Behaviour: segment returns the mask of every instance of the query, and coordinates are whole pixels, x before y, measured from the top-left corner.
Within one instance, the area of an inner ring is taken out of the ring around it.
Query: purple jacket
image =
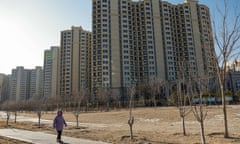
[[[57,115],[54,120],[53,125],[54,129],[55,127],[57,131],[61,131],[62,130],[64,125],[67,126],[67,125],[62,115],[62,112],[60,111],[58,111]]]

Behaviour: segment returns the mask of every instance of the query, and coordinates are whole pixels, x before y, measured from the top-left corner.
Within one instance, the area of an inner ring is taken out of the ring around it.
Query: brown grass
[[[178,109],[173,107],[163,107],[159,108],[137,108],[133,110],[135,120],[133,126],[134,142],[132,143],[139,144],[196,144],[201,143],[199,124],[198,124],[191,112],[186,118],[186,126],[187,136],[182,136],[182,129]],[[71,126],[69,122],[75,122],[75,116],[70,112],[64,112],[64,116],[69,125],[63,130],[63,135],[67,136],[97,140],[120,144],[130,143],[129,134],[128,117],[129,111],[124,109],[122,110],[118,110],[107,112],[101,112],[81,113],[79,117],[80,126],[77,130],[75,124]],[[208,114],[205,123],[206,142],[210,144],[236,144],[240,143],[240,127],[239,123],[240,119],[240,108],[228,108],[229,131],[231,137],[227,139],[223,138],[223,132],[224,132],[222,111],[221,107],[216,106],[207,108]],[[42,131],[55,134],[52,124],[42,124],[41,128],[37,127],[36,123],[24,122],[17,122],[17,124],[10,122],[10,127],[25,129],[36,131]],[[43,115],[43,119],[53,120],[55,116],[55,112],[48,112]],[[36,113],[21,113],[18,115],[22,115],[30,117],[37,117]],[[0,126],[3,128],[3,122]]]
[[[0,136],[0,144],[30,144],[32,143],[25,142],[18,140],[5,137]]]

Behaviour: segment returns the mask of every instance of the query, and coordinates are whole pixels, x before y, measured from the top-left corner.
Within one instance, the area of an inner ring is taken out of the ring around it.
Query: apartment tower
[[[56,46],[52,46],[49,50],[45,50],[44,53],[44,84],[43,89],[44,97],[49,98],[58,98],[56,97],[60,95],[58,93],[59,91],[59,64],[60,56],[59,50],[60,52],[60,47]]]
[[[10,83],[10,75],[1,74],[0,72],[0,102],[1,102],[5,101],[9,99],[10,86],[9,81]]]
[[[73,26],[70,30],[66,30],[61,32],[61,39],[60,60],[60,95],[64,98],[68,96],[80,95],[78,93],[82,92],[88,93],[89,89],[91,83],[89,79],[90,79],[91,75],[90,66],[91,59],[90,58],[91,39],[91,33],[87,31],[82,29],[82,27],[75,27]]]
[[[210,16],[208,7],[204,5],[198,4],[198,0],[185,0],[183,4],[174,5],[170,3],[159,0],[141,0],[137,1],[127,0],[92,0],[92,89],[102,87],[108,87],[119,90],[120,94],[134,81],[141,82],[147,82],[158,79],[172,81],[182,78],[182,76],[189,77],[204,76],[213,74],[214,68],[213,60],[214,52]]]
[[[29,89],[30,87],[29,97],[27,97],[27,99],[35,97],[38,98],[42,98],[43,96],[43,70],[41,66],[36,66],[35,69],[28,70],[30,71],[30,82]]]
[[[27,100],[29,98],[29,94],[30,76],[30,70],[27,70],[20,66],[15,69],[12,70],[11,79],[10,86],[11,84],[10,95],[10,100],[17,101],[23,100]]]
[[[12,72],[10,82],[10,100],[18,101],[23,100],[27,100],[34,97],[40,98],[43,97],[43,72],[42,67],[38,66],[34,69],[25,69],[24,67],[20,66],[16,67],[18,68],[12,70]]]

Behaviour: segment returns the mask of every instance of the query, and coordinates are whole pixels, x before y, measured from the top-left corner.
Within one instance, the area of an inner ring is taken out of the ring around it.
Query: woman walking
[[[62,114],[62,111],[60,110],[58,110],[57,115],[55,118],[53,123],[53,127],[56,129],[57,133],[57,141],[58,143],[62,143],[61,138],[62,132],[64,125],[67,126],[67,125]]]

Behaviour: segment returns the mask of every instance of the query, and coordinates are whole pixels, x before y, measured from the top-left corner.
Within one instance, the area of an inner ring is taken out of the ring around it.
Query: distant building
[[[231,71],[240,71],[240,61],[236,60],[228,62],[227,63],[227,69]]]
[[[11,83],[10,82],[11,87],[10,94],[10,100],[16,101],[23,100],[27,100],[28,97],[29,99],[29,94],[30,72],[29,70],[25,70],[24,67],[20,67],[20,66],[15,69],[12,70]]]
[[[20,66],[15,69],[12,70],[11,78],[10,83],[10,100],[17,101],[23,100],[27,100],[34,96],[42,96],[42,75],[43,77],[42,68],[40,67],[36,67],[36,69],[23,69],[25,68]]]
[[[35,68],[35,69],[30,70],[30,86],[29,84],[30,89],[29,98],[26,99],[28,99],[34,97],[43,97],[43,71],[42,67],[38,66],[36,67]]]
[[[230,70],[227,72],[226,79],[226,84],[225,82],[226,90],[227,90],[231,91],[233,95],[234,95],[238,94],[236,93],[240,91],[240,71],[234,71]]]
[[[59,63],[60,58],[59,55],[60,55],[59,53],[60,47],[56,46],[52,46],[50,50],[45,50],[44,55],[44,85],[43,87],[44,97],[49,98],[51,97],[56,98],[59,94]]]
[[[82,27],[74,27],[74,26],[69,30],[65,30],[61,32],[61,39],[60,60],[60,95],[62,96],[66,96],[75,95],[82,91],[88,92],[88,87],[89,89],[91,80],[90,82],[91,73],[90,68],[91,68],[90,64],[91,60],[90,52],[89,52],[91,48],[91,32],[82,29]]]
[[[9,82],[10,82],[9,78],[10,80],[10,75],[0,74],[0,102],[1,102],[5,101],[9,99],[10,87]]]

